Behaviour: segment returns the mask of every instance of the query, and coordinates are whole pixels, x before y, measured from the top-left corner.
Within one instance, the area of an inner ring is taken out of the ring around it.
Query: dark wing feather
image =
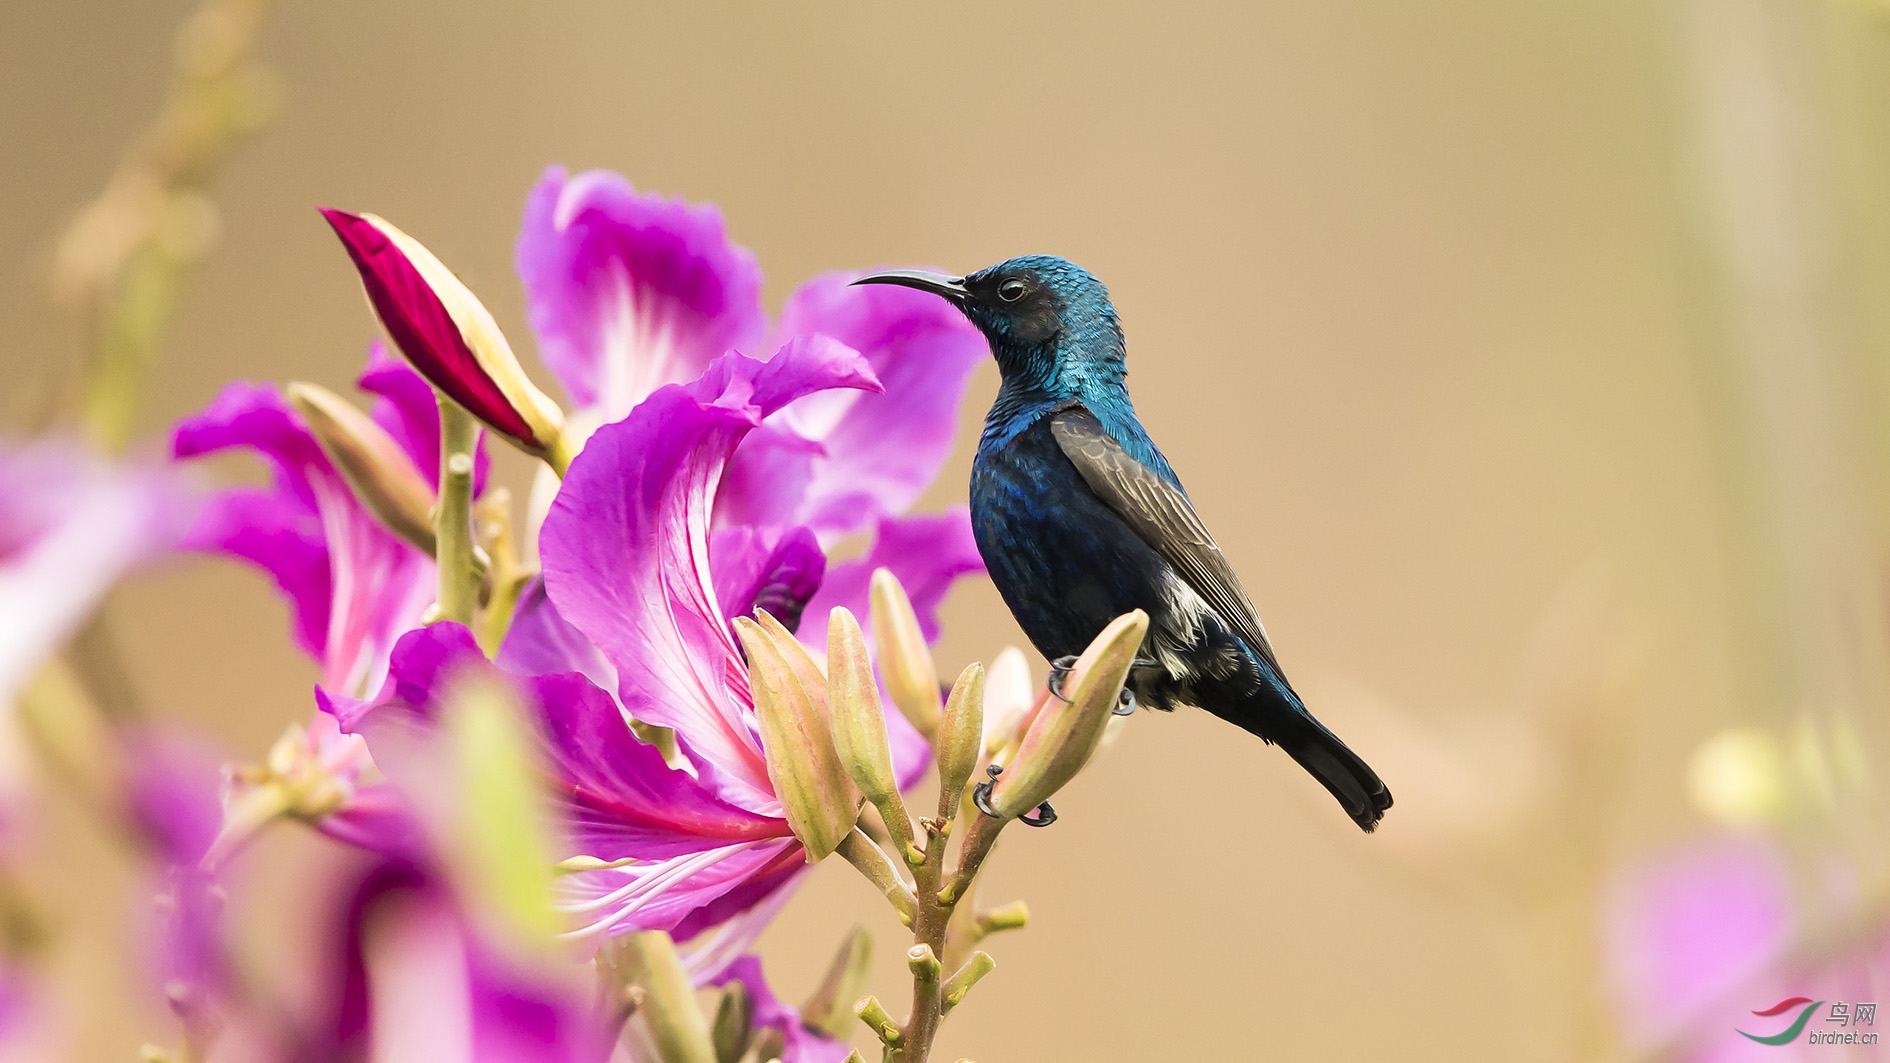
[[[1051,415],[1052,436],[1094,493],[1169,563],[1192,589],[1283,679],[1276,659],[1253,605],[1221,551],[1183,492],[1130,455],[1086,408],[1076,405]]]

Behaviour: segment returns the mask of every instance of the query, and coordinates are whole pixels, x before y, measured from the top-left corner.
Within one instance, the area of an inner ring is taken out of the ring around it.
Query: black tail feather
[[[1315,719],[1301,711],[1285,728],[1270,728],[1267,736],[1326,787],[1365,832],[1372,832],[1394,801],[1386,785],[1362,759]]]

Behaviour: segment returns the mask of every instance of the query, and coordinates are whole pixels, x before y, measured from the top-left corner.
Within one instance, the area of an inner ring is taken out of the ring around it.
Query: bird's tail
[[[1325,786],[1364,831],[1372,832],[1393,801],[1386,785],[1366,763],[1335,735],[1303,709],[1292,714],[1284,727],[1270,728],[1268,737]]]

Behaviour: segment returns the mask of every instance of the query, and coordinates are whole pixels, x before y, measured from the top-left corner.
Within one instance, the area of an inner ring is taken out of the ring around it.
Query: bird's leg
[[[986,767],[988,780],[974,786],[972,794],[974,806],[984,815],[995,819],[1000,818],[989,803],[995,781],[1003,769],[1000,765],[993,764]],[[1045,827],[1056,821],[1057,814],[1047,800],[1031,812],[1017,817],[1018,822],[1031,827]]]
[[[1139,705],[1130,683],[1125,682],[1120,695],[1119,703],[1112,711],[1114,715],[1123,716],[1133,715]],[[1137,657],[1131,662],[1130,671],[1131,677],[1136,670],[1156,667],[1158,663],[1148,658]]]
[[[1065,655],[1052,661],[1047,681],[1047,688],[1051,694],[1067,704],[1071,700],[1063,694],[1062,686],[1078,659],[1077,655]]]

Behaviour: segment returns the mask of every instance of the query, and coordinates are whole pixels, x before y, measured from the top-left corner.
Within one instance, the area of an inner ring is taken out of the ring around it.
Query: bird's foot
[[[1135,696],[1132,690],[1125,686],[1121,690],[1118,704],[1111,712],[1117,716],[1130,716],[1136,711],[1138,704]]]
[[[992,818],[1001,818],[990,806],[990,800],[995,780],[1003,769],[997,764],[987,766],[988,780],[973,787],[973,802],[979,812]],[[1031,827],[1045,827],[1056,821],[1057,815],[1048,801],[1043,801],[1029,814],[1017,816],[1019,822]]]
[[[1065,655],[1052,661],[1047,681],[1047,688],[1051,694],[1060,700],[1067,703],[1071,700],[1063,693],[1063,684],[1079,658],[1075,655]]]
[[[1069,702],[1061,688],[1065,679],[1070,679],[1070,670],[1075,667],[1075,653],[1061,655],[1051,663],[1051,674],[1045,684],[1057,698],[1058,702]],[[1133,673],[1140,668],[1154,668],[1158,664],[1143,655],[1128,662],[1128,672]],[[1121,709],[1117,709],[1117,715],[1126,715]],[[1130,706],[1129,712],[1135,711],[1134,706]]]

